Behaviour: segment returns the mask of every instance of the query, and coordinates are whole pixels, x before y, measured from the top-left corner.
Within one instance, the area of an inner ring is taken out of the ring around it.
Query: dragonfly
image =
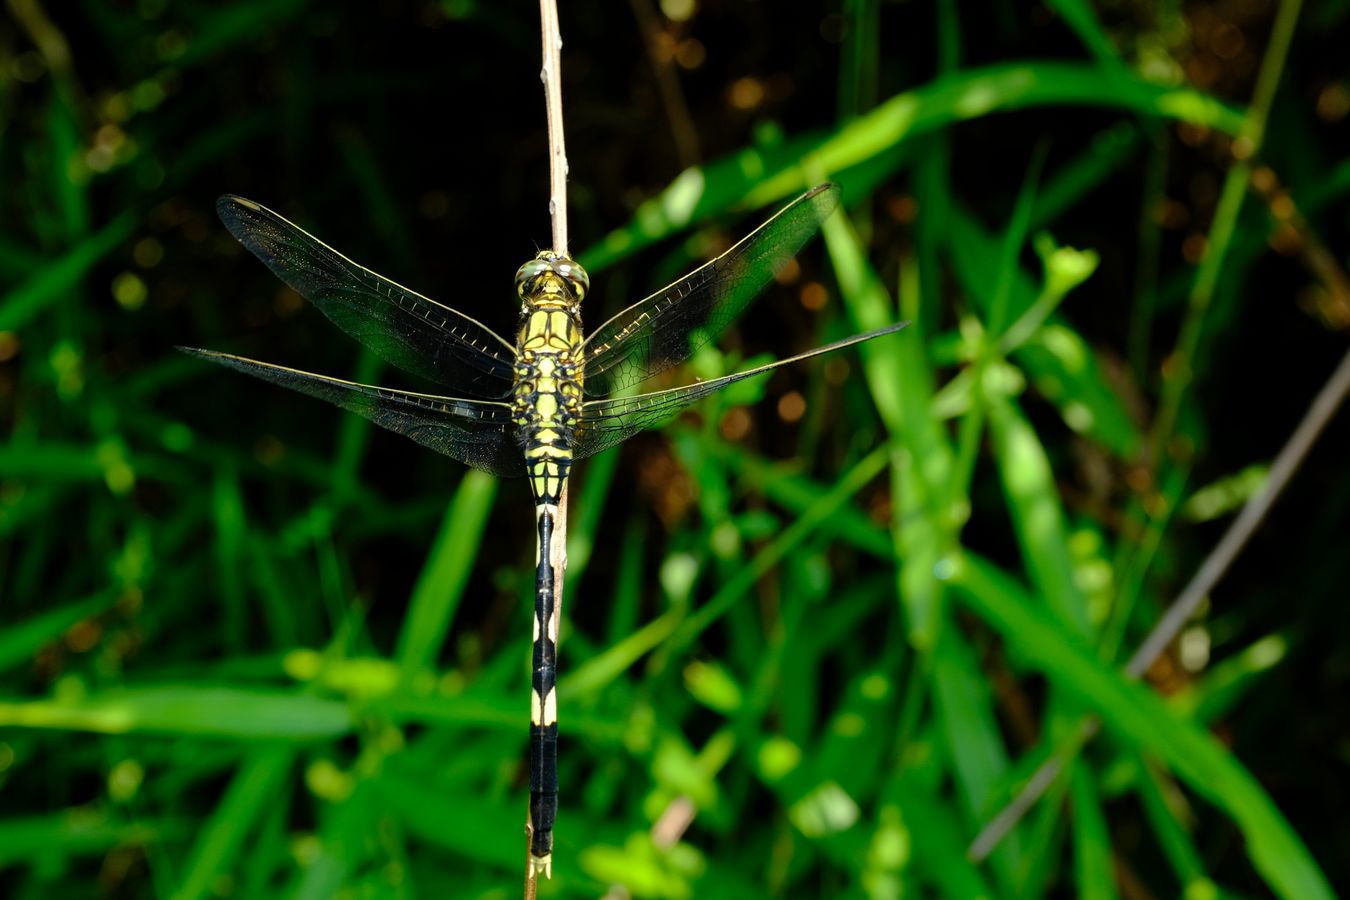
[[[521,304],[515,340],[510,342],[474,319],[361,266],[263,205],[231,194],[220,198],[216,209],[227,230],[284,282],[309,300],[336,325],[386,361],[452,393],[422,393],[358,383],[210,350],[181,348],[189,354],[329,402],[469,466],[500,476],[526,476],[534,499],[537,548],[533,627],[529,764],[529,844],[533,870],[550,876],[558,794],[556,673],[559,620],[550,552],[564,490],[573,463],[607,450],[640,431],[665,423],[690,405],[734,383],[898,331],[906,322],[848,337],[772,363],[685,386],[633,395],[628,390],[680,363],[721,334],[799,251],[839,204],[839,187],[826,182],[807,191],[730,249],[666,287],[620,311],[587,335],[582,331],[581,306],[590,289],[589,276],[575,260],[545,249],[518,269],[514,285]]]

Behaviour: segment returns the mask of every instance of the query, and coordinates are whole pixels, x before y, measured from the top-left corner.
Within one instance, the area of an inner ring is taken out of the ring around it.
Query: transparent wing
[[[905,327],[909,323],[903,322],[885,328],[857,335],[816,348],[801,354],[738,373],[684,387],[629,397],[590,401],[584,404],[580,429],[573,451],[574,459],[587,458],[616,445],[639,431],[663,424],[691,404],[735,382],[767,373],[781,367],[895,332]]]
[[[524,475],[523,456],[514,439],[509,405],[497,402],[460,399],[415,393],[359,384],[213,351],[183,347],[183,352],[216,363],[329,402],[467,465],[504,477]]]
[[[636,384],[689,358],[697,349],[717,337],[744,310],[770,279],[787,264],[839,204],[839,188],[828,182],[811,189],[720,256],[676,282],[620,312],[591,333],[583,344],[586,395],[598,398]]]
[[[226,194],[217,201],[217,212],[228,230],[282,280],[313,303],[334,323],[387,361],[404,370],[459,391],[490,398],[504,397],[511,389],[514,348],[477,321],[399,285],[350,260],[273,211],[244,198]]]

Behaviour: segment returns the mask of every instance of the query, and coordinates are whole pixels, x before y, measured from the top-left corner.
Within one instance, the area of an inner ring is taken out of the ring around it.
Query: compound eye
[[[518,270],[515,277],[515,284],[518,295],[523,299],[529,285],[540,275],[552,267],[547,260],[533,259],[522,265]]]
[[[578,302],[583,301],[589,290],[589,277],[587,272],[575,261],[567,259],[557,261],[556,270],[569,284]]]

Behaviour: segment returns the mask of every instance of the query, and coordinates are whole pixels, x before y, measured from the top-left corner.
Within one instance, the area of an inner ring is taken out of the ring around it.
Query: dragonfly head
[[[551,250],[542,250],[533,259],[521,266],[514,277],[518,295],[525,304],[536,308],[557,307],[575,311],[589,290],[589,277],[583,268],[576,262]]]

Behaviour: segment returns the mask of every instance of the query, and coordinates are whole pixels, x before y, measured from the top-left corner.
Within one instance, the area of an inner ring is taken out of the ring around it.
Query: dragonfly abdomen
[[[554,825],[558,806],[556,668],[557,662],[558,616],[554,567],[547,549],[552,544],[557,506],[541,502],[537,506],[537,535],[540,552],[537,564],[533,640],[531,689],[531,721],[529,741],[529,815],[531,860],[537,871],[550,875]]]

